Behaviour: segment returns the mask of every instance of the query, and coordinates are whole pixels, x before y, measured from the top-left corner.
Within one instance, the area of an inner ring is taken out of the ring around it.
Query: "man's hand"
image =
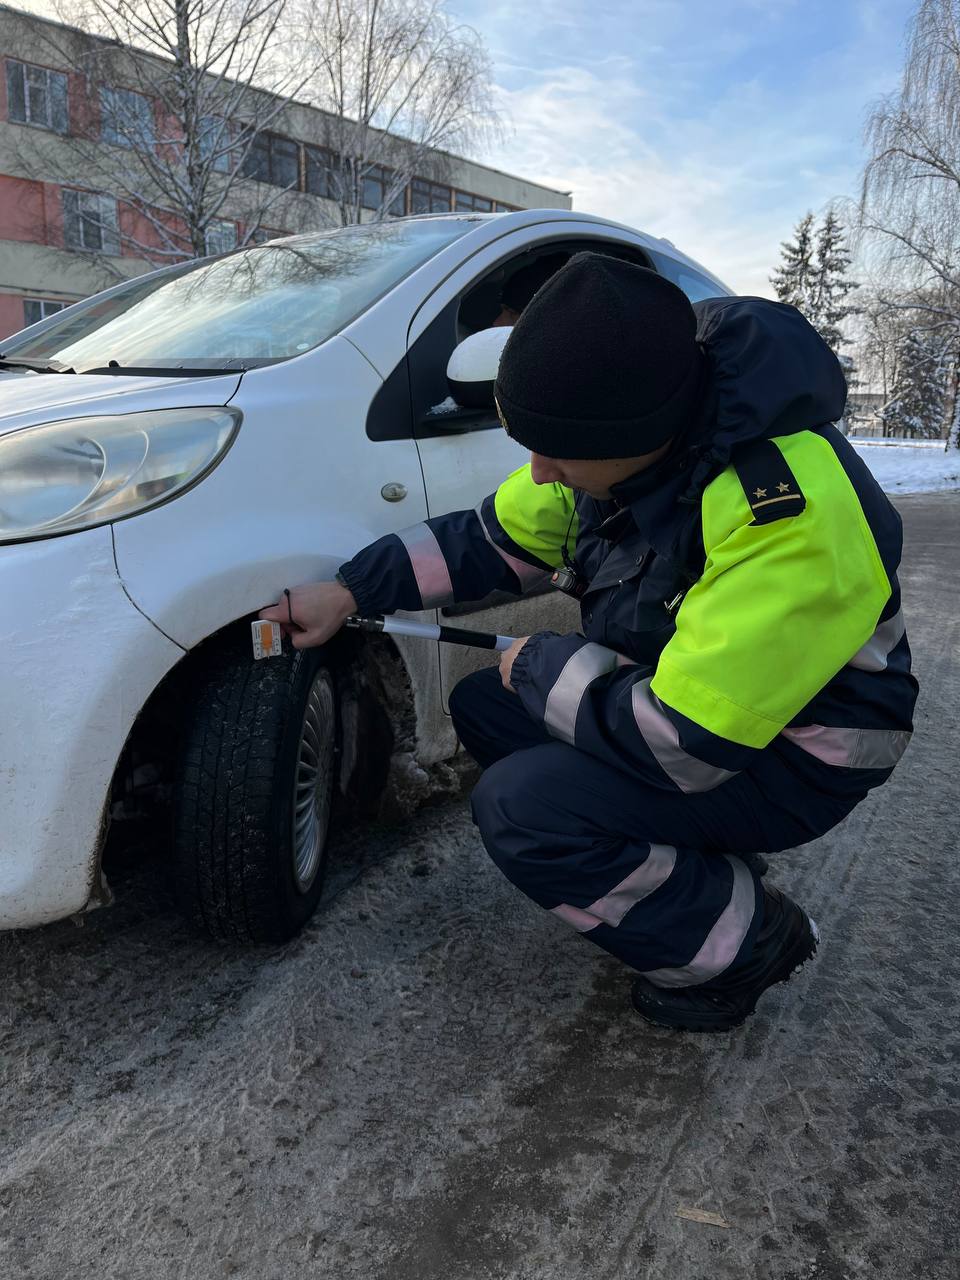
[[[512,670],[514,661],[521,650],[530,637],[523,637],[515,640],[511,646],[501,654],[499,665],[502,683],[505,689],[512,692],[516,692],[511,683]]]
[[[261,610],[258,616],[262,620],[279,623],[284,633],[290,636],[294,649],[304,649],[324,644],[340,629],[348,616],[357,613],[357,605],[352,593],[338,581],[299,586],[290,590],[289,601],[285,594],[280,602]],[[290,625],[291,615],[295,625]]]

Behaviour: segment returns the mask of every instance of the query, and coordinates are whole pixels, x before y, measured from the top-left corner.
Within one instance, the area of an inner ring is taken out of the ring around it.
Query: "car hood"
[[[98,413],[118,414],[157,409],[227,404],[236,393],[243,375],[232,373],[223,375],[179,378],[140,376],[45,374],[25,373],[0,380],[0,435],[26,427],[73,417],[89,417]]]

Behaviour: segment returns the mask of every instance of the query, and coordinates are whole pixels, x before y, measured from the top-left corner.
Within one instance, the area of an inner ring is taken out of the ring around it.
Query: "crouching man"
[[[475,820],[494,863],[528,896],[636,971],[632,1003],[646,1019],[663,1026],[706,1032],[739,1026],[768,987],[785,979],[817,949],[817,927],[800,907],[761,879],[763,854],[805,843],[830,830],[890,774],[908,741],[916,692],[896,581],[902,535],[898,516],[852,448],[831,423],[842,415],[846,390],[838,360],[795,309],[759,299],[715,298],[692,306],[680,290],[651,271],[598,254],[577,254],[534,296],[505,345],[495,387],[502,425],[532,457],[476,510],[456,512],[379,539],[341,567],[338,582],[301,587],[291,595],[297,646],[324,643],[350,614],[415,610],[482,597],[495,589],[523,593],[553,574],[581,603],[583,634],[537,634],[517,641],[496,667],[466,677],[452,694],[451,709],[462,743],[485,770],[472,799]],[[260,615],[284,622],[285,607]]]

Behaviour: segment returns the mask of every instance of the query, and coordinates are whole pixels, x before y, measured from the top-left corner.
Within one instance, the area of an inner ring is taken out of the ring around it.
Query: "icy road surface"
[[[897,775],[839,830],[807,849],[776,856],[774,879],[809,906],[825,933],[820,955],[798,979],[768,995],[744,1030],[712,1037],[663,1032],[641,1023],[628,1008],[628,974],[502,881],[478,844],[463,800],[426,812],[403,829],[369,834],[340,850],[329,905],[292,946],[250,954],[221,948],[188,934],[169,904],[156,858],[119,882],[120,905],[86,920],[0,938],[0,1275],[5,1280],[739,1280],[957,1280],[960,1146],[960,863],[957,840],[960,679],[960,498],[937,495],[900,500],[908,534],[904,597],[923,690],[916,739]],[[710,1222],[677,1215],[706,1210]]]

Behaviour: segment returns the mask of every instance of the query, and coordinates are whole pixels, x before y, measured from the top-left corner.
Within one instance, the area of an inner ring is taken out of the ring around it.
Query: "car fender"
[[[134,607],[117,578],[108,526],[8,548],[0,559],[0,639],[5,657],[0,673],[0,704],[4,708],[0,747],[0,929],[39,925],[82,909],[97,891],[97,858],[106,827],[106,811],[111,779],[131,728],[153,689],[183,654]]]
[[[364,428],[368,406],[383,381],[363,355],[346,339],[335,338],[304,356],[245,374],[232,404],[244,417],[231,451],[201,483],[172,502],[114,526],[117,566],[126,591],[145,616],[182,648],[189,651],[233,622],[279,599],[284,587],[332,579],[340,565],[376,537],[425,519],[427,511],[419,457],[414,440],[370,441]],[[406,640],[396,645],[409,674],[418,729],[418,754],[425,763],[448,756],[455,744],[441,711],[437,644]],[[401,485],[407,495],[400,501],[386,501],[380,491],[387,485]],[[411,616],[434,621],[435,610]]]
[[[382,380],[367,360],[345,339],[335,338],[305,356],[246,373],[231,403],[244,415],[235,442],[220,463],[200,483],[171,502],[115,525],[117,563],[122,582],[139,609],[177,643],[189,650],[230,622],[277,600],[284,587],[333,578],[339,565],[376,537],[426,518],[426,500],[415,441],[369,441],[364,430],[367,409]],[[399,485],[406,495],[401,501],[386,501],[380,491],[389,485]]]

